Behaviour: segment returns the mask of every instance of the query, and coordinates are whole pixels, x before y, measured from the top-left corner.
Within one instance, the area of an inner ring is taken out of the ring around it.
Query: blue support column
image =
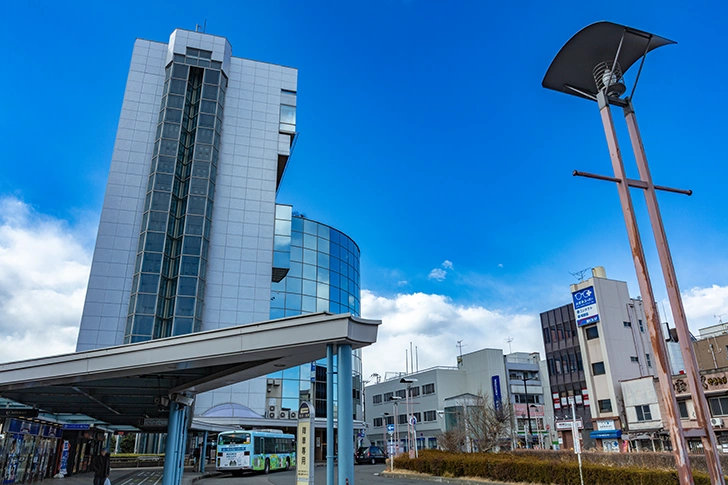
[[[327,370],[326,393],[327,398],[326,403],[326,441],[327,445],[326,462],[327,477],[326,482],[327,485],[334,485],[334,469],[335,451],[334,444],[335,440],[334,435],[334,355],[334,349],[332,344],[327,344]]]
[[[205,474],[205,467],[207,459],[207,449],[208,431],[205,431],[204,434],[203,441],[200,453],[200,458],[199,469],[200,473]]]
[[[180,418],[180,426],[181,436],[178,449],[179,449],[178,458],[179,456],[178,477],[177,484],[181,484],[184,471],[184,464],[186,456],[187,434],[187,425],[190,408],[184,405]]]
[[[352,367],[352,350],[351,345],[341,345],[338,349],[338,411],[337,415],[338,431],[338,485],[354,485],[353,410]]]
[[[170,410],[169,414],[164,464],[162,481],[162,485],[178,485],[179,482],[176,482],[178,461],[176,458],[181,433],[179,427],[180,422],[179,417],[182,411],[177,403],[169,402]]]

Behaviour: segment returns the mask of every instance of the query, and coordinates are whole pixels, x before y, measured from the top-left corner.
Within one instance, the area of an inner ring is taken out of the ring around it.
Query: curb
[[[192,478],[192,483],[202,480],[212,478],[219,476],[223,474],[222,472],[205,472],[205,473],[196,477]]]
[[[494,482],[461,478],[452,478],[437,476],[416,474],[404,473],[393,473],[385,471],[375,475],[387,478],[403,478],[411,480],[415,480],[431,482],[467,485],[510,485],[503,482]]]

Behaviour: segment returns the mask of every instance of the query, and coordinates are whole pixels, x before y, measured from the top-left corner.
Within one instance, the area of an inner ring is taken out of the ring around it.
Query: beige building
[[[627,420],[620,381],[655,375],[654,358],[641,299],[630,297],[626,282],[608,279],[602,267],[592,269],[593,277],[571,286],[574,309],[576,316],[578,335],[584,366],[584,374],[590,401],[590,408],[593,430],[589,436],[596,440],[597,446],[607,451],[618,451],[623,447],[622,430],[626,428]]]

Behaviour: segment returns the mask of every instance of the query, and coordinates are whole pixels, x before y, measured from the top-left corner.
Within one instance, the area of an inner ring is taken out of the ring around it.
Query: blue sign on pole
[[[500,384],[500,376],[495,374],[492,378],[492,388],[493,392],[494,404],[496,410],[500,410],[502,406],[502,398]]]
[[[393,433],[395,428],[394,429],[394,424],[388,424],[387,426],[387,430],[389,433]]]
[[[598,322],[599,318],[595,292],[593,286],[591,286],[572,293],[573,303],[577,324],[578,326],[582,326]]]

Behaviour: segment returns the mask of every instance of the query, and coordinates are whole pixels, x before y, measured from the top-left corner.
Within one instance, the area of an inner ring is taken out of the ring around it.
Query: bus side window
[[[261,437],[255,437],[254,440],[254,454],[261,454],[264,452],[263,445],[263,438]]]

